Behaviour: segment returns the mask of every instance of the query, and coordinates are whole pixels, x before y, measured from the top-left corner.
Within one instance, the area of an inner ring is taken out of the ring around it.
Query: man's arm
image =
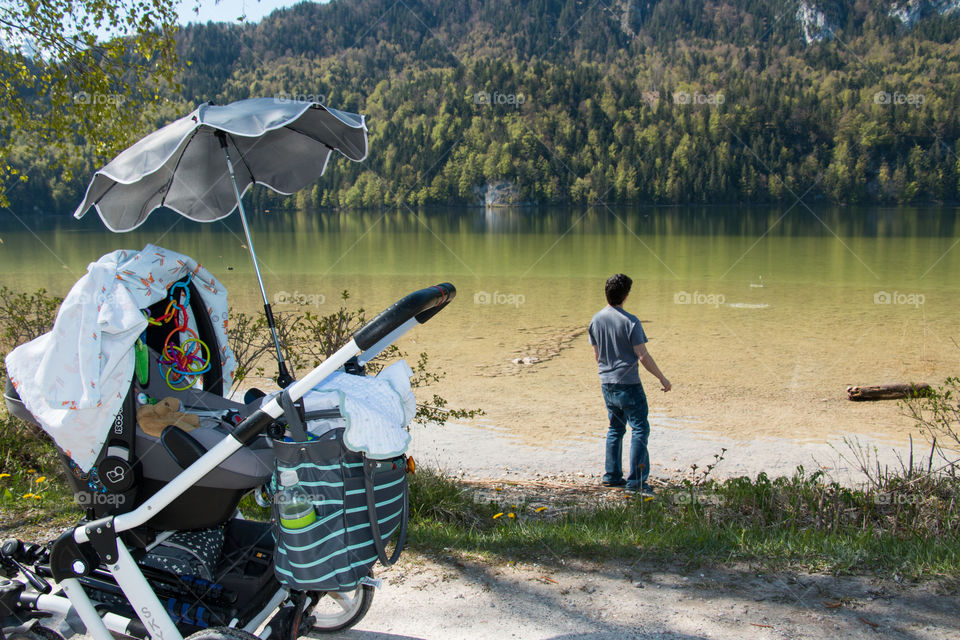
[[[593,347],[594,357],[595,355],[595,360],[598,364],[599,360],[599,350],[597,345],[590,345]]]
[[[662,386],[662,390],[666,392],[670,391],[672,387],[671,383],[661,372],[652,356],[648,351],[645,344],[634,345],[634,350],[644,368],[653,375],[658,378]]]

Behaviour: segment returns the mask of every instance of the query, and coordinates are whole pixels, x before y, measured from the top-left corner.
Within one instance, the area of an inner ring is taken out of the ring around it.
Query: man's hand
[[[658,367],[652,356],[648,351],[645,344],[634,345],[634,350],[640,362],[646,370],[659,379],[662,386],[662,391],[667,392],[671,390],[672,386],[670,382],[662,373]]]

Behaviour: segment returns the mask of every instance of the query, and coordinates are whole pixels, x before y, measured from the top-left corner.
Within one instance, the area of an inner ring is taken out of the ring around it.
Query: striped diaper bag
[[[302,421],[294,417],[288,403],[284,402],[288,428],[295,441],[273,441],[276,460],[273,487],[279,487],[280,474],[288,469],[296,471],[299,483],[307,492],[316,512],[315,521],[305,526],[291,530],[281,524],[277,500],[273,505],[273,520],[276,533],[275,573],[281,583],[295,589],[317,591],[352,591],[366,578],[377,560],[388,566],[398,559],[405,542],[409,507],[405,456],[382,460],[370,459],[345,447],[342,428],[333,429],[309,441]],[[386,554],[386,543],[396,533],[397,538],[392,556]]]

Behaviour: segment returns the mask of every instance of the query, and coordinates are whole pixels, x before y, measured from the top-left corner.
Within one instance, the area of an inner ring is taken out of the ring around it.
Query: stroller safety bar
[[[403,324],[413,319],[422,325],[455,298],[456,290],[451,283],[444,283],[411,293],[382,312],[354,334],[353,339],[362,351],[366,351]]]
[[[355,356],[372,347],[384,348],[414,325],[425,323],[454,299],[457,290],[451,283],[444,283],[411,293],[389,307],[356,332],[349,342],[305,376],[287,388],[290,399],[296,401]],[[247,443],[252,441],[284,413],[279,400],[274,398],[241,422],[230,436],[226,437],[179,474],[135,510],[114,517],[114,529],[117,533],[135,528],[144,524]],[[74,531],[74,539],[81,544],[89,541],[86,527],[77,527]]]
[[[456,289],[451,283],[444,283],[412,293],[387,309],[355,334],[354,339],[364,352],[357,360],[362,366],[371,360],[415,325],[423,324],[439,312],[456,297]],[[368,346],[364,346],[369,341],[375,341]],[[423,310],[415,312],[418,308]]]

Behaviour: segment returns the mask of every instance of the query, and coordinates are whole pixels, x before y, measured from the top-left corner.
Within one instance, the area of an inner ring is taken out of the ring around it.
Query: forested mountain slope
[[[181,91],[166,96],[156,115],[156,126],[208,99],[220,103],[251,96],[320,97],[333,107],[367,113],[372,153],[362,165],[339,160],[316,187],[287,200],[255,189],[254,206],[380,206],[478,203],[489,183],[507,183],[508,200],[545,203],[634,202],[794,202],[799,195],[847,203],[958,200],[960,112],[960,3],[956,0],[763,2],[759,0],[581,0],[530,0],[507,3],[490,0],[338,0],[322,5],[306,3],[276,12],[258,24],[191,25],[180,32]],[[16,206],[65,211],[76,205],[89,172],[66,181],[24,140],[21,163],[32,166],[31,181],[10,195]],[[90,171],[103,162],[79,141]]]

